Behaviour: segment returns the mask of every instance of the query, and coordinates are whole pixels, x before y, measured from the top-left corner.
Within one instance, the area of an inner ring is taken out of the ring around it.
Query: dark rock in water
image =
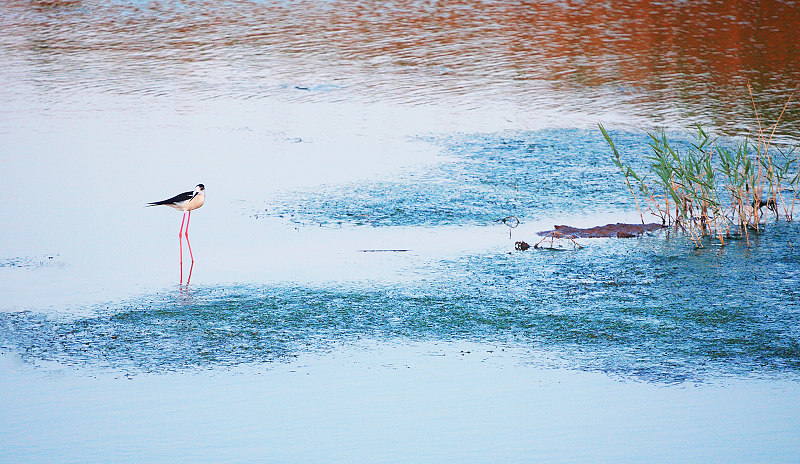
[[[619,223],[583,229],[564,225],[555,225],[555,230],[538,232],[538,235],[543,236],[551,235],[557,238],[563,237],[582,238],[631,238],[636,237],[646,232],[658,230],[664,227],[662,224],[653,223],[645,224],[630,224]]]
[[[515,244],[515,249],[519,251],[525,251],[530,248],[529,244],[523,241],[517,241]]]

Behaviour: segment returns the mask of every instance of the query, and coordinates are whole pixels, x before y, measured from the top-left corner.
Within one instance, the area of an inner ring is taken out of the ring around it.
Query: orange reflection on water
[[[792,89],[800,82],[800,8],[788,2],[656,2],[632,1],[603,4],[590,2],[422,1],[405,0],[385,2],[355,1],[239,2],[229,5],[214,1],[181,2],[171,1],[110,2],[103,1],[13,1],[0,7],[3,29],[12,32],[1,45],[9,60],[21,57],[28,67],[26,75],[51,89],[62,86],[145,93],[179,91],[208,96],[258,97],[274,95],[284,83],[327,83],[343,88],[334,98],[396,101],[411,104],[432,101],[466,105],[495,100],[530,106],[553,101],[568,109],[629,107],[633,114],[653,116],[657,122],[713,114],[719,125],[740,128],[738,120],[751,118],[752,110],[744,85],[751,80],[760,106],[774,120]],[[784,130],[797,128],[800,111],[794,104],[785,116]],[[329,98],[305,95],[297,98]]]

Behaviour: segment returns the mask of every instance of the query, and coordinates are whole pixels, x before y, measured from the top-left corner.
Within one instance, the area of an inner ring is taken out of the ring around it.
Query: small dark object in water
[[[516,242],[515,243],[515,249],[519,251],[525,251],[529,249],[530,245],[527,243],[523,241],[518,241]]]
[[[507,216],[500,221],[508,227],[509,227],[509,239],[513,238],[512,237],[512,234],[511,229],[515,228],[520,225],[520,223],[519,219],[514,216]]]
[[[759,209],[762,209],[766,205],[767,209],[772,211],[776,213],[777,215],[778,211],[777,206],[775,200],[771,198],[767,199],[769,200],[763,200],[763,199],[759,201]],[[754,199],[751,203],[752,206],[755,206],[756,202]]]
[[[501,220],[501,222],[510,228],[515,228],[520,225],[520,222],[518,218],[514,216],[507,216]]]
[[[645,224],[632,224],[618,223],[584,229],[563,225],[555,225],[555,230],[539,232],[538,236],[546,236],[552,234],[556,236],[570,236],[576,238],[632,238],[651,231],[658,230],[664,227],[662,224],[653,223]]]

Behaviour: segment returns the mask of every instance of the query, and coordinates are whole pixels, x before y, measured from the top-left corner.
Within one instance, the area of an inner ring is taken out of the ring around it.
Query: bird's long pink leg
[[[179,231],[179,240],[180,260],[181,265],[182,263],[182,242],[183,228],[186,217],[186,214],[184,214],[182,220],[181,227]],[[188,225],[187,228],[188,230]]]
[[[183,277],[182,254],[182,241],[183,227],[186,216],[184,212],[182,219],[181,227],[179,231],[179,236],[180,270],[180,282],[182,285]]]
[[[194,263],[193,255],[189,241],[188,233],[190,217],[191,217],[191,211],[189,211],[188,214],[186,222],[186,229],[185,236],[187,241],[187,245],[189,249],[190,252],[191,262]]]

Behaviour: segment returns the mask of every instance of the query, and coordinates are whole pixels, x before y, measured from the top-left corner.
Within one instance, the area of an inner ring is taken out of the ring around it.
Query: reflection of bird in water
[[[204,204],[205,196],[205,189],[203,184],[198,184],[193,191],[184,192],[166,200],[150,203],[146,206],[155,206],[164,205],[169,206],[184,212],[180,232],[179,230],[180,253],[180,259],[182,265],[182,242],[181,235],[185,233],[183,231],[184,221],[186,225],[186,230],[185,235],[190,253],[192,264],[194,261],[193,256],[189,242],[188,235],[189,222],[192,210],[199,208]]]

